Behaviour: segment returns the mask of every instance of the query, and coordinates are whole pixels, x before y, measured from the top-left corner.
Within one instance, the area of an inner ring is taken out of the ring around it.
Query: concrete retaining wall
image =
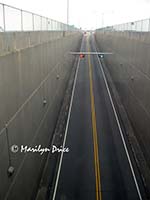
[[[128,32],[129,31],[121,32],[104,32],[96,31],[96,38],[98,45],[101,50],[108,51],[112,51],[114,54],[105,58],[107,65],[109,71],[112,77],[122,101],[123,104],[128,114],[130,120],[135,131],[136,136],[143,152],[148,165],[150,166],[150,104],[150,44],[150,33]]]
[[[26,31],[24,32],[0,32],[0,55],[4,55],[4,54],[8,53],[25,48],[30,47],[34,45],[39,44],[45,42],[51,41],[67,36],[75,34],[75,32],[73,31],[35,31],[30,32]]]
[[[79,49],[81,38],[81,33],[77,32],[63,33],[65,32],[42,32],[18,33],[9,33],[10,39],[9,45],[13,50],[0,56],[0,137],[0,199],[23,200],[33,199],[40,177],[46,157],[46,154],[41,156],[37,153],[13,153],[10,151],[10,147],[15,144],[19,146],[22,145],[27,145],[33,147],[40,144],[44,147],[48,147],[56,122],[66,86],[75,57],[67,54],[70,50],[75,51]],[[9,177],[7,173],[8,166],[13,166],[15,170],[13,175]],[[32,46],[28,47],[28,34],[30,35]],[[2,37],[8,37],[1,33],[0,37],[0,41],[5,43],[5,39],[1,38]],[[39,35],[42,36],[42,42],[38,42]],[[4,45],[0,52],[4,52],[3,50],[6,46]],[[14,34],[16,38],[15,43],[13,38]],[[18,49],[14,51],[14,46]],[[46,99],[46,104],[42,103]]]

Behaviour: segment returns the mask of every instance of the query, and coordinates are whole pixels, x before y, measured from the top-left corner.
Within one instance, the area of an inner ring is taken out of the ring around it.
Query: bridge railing
[[[109,26],[98,29],[96,30],[105,31],[120,31],[124,32],[125,31],[140,32],[150,32],[150,19],[145,19],[141,20],[132,22],[125,23],[112,26]]]
[[[64,30],[68,30],[72,31],[77,29],[73,26],[68,25],[52,19],[36,14],[31,12],[16,8],[15,7],[0,3],[0,32],[11,31],[37,31],[52,30],[56,30],[60,31]]]

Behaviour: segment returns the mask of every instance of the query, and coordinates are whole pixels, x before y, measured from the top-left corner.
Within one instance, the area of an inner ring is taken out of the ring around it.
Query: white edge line
[[[79,69],[80,59],[79,57],[76,71],[74,82],[72,91],[70,104],[69,109],[67,121],[65,132],[63,144],[63,148],[65,147],[66,139],[68,131],[69,124],[70,120],[71,113],[73,101],[75,90],[77,79],[78,71]],[[61,152],[61,156],[60,158],[58,170],[56,179],[54,191],[52,200],[55,200],[57,190],[59,178],[62,164],[63,156],[63,151]],[[83,40],[82,38],[81,48],[82,48]]]
[[[140,191],[139,186],[137,182],[137,181],[133,168],[132,164],[128,151],[125,141],[121,127],[117,113],[112,99],[108,84],[106,78],[102,65],[98,56],[97,55],[98,60],[102,73],[104,80],[107,90],[110,100],[114,113],[117,123],[120,133],[121,137],[124,147],[128,160],[130,167],[133,177],[136,187],[139,197],[140,200],[142,200],[142,197]],[[95,44],[94,47],[95,45],[95,50],[97,51]]]

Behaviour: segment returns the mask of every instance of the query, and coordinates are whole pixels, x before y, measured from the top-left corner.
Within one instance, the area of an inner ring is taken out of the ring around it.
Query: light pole
[[[102,25],[101,25],[103,28],[104,24],[104,13],[102,13]]]

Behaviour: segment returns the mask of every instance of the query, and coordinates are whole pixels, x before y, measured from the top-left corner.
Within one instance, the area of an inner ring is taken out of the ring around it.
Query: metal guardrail
[[[15,7],[0,3],[0,32],[11,31],[37,31],[52,30],[56,30],[60,31],[64,30],[71,30],[69,31],[78,30],[74,26],[68,25],[52,19],[36,14],[31,12],[16,8]]]
[[[100,31],[112,31],[110,32],[115,31],[126,31],[141,32],[150,32],[150,19],[145,19],[141,20],[133,22],[125,23],[112,26],[111,26],[104,27],[96,30]]]

